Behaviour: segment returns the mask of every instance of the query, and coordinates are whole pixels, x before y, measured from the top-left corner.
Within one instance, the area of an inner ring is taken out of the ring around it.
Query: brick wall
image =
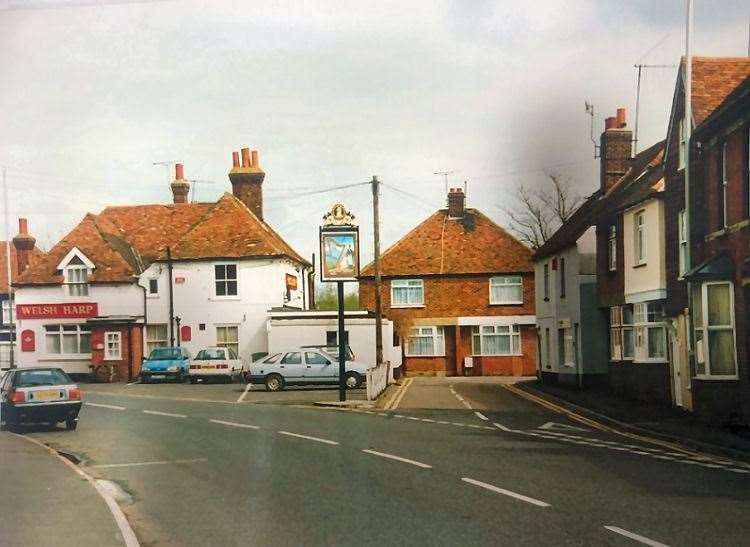
[[[622,215],[610,215],[606,220],[597,224],[596,232],[597,244],[597,291],[600,306],[604,308],[624,304],[624,260],[623,227]],[[617,233],[617,266],[616,271],[609,271],[608,252],[609,228],[614,221],[616,225]]]

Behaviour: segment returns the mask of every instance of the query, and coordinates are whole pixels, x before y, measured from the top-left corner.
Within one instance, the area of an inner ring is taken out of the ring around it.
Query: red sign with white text
[[[18,320],[27,319],[67,318],[89,318],[98,316],[98,303],[56,303],[54,304],[18,304],[16,307],[16,316]]]

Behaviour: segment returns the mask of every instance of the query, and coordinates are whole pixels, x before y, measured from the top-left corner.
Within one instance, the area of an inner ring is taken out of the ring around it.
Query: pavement
[[[29,431],[27,435],[76,457],[85,473],[120,486],[133,500],[121,507],[143,545],[457,545],[744,545],[750,532],[750,465],[632,436],[624,436],[520,396],[515,386],[497,382],[447,378],[410,378],[388,395],[389,409],[330,409],[270,400],[255,405],[252,391],[239,403],[238,386],[223,385],[195,391],[195,386],[148,386],[145,393],[86,386],[78,431]],[[29,513],[31,504],[4,506],[5,511]],[[12,493],[37,480],[27,477],[13,485]],[[7,517],[5,526],[14,527],[17,520]],[[102,544],[78,541],[81,546]]]

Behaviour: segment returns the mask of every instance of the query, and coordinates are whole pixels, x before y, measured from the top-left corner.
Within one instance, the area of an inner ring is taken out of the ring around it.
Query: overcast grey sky
[[[301,190],[369,180],[371,176],[422,197],[414,199],[383,188],[383,244],[390,244],[444,203],[444,184],[434,171],[455,170],[451,186],[469,180],[468,202],[501,223],[516,183],[537,184],[551,167],[574,179],[582,194],[593,191],[595,170],[584,99],[596,105],[596,135],[618,106],[626,106],[630,123],[634,117],[636,63],[677,64],[684,47],[684,0],[586,1],[341,1],[273,2],[193,1],[127,2],[83,0],[0,0],[0,164],[7,167],[12,219],[26,215],[40,244],[47,249],[88,211],[97,212],[107,205],[170,202],[171,195],[163,168],[151,165],[156,160],[182,159],[187,177],[217,181],[197,187],[197,200],[213,200],[231,188],[227,177],[233,149],[258,148],[265,176],[266,219],[299,251],[308,256],[316,250],[317,227],[324,211],[339,199],[357,214],[363,228],[363,259],[371,258],[371,196],[367,187],[320,195],[298,195]],[[749,6],[746,0],[696,0],[695,54],[747,55]],[[641,148],[663,139],[677,69],[652,69],[645,74],[642,89]]]

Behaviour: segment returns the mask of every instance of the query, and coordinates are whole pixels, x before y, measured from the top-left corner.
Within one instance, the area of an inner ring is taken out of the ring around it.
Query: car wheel
[[[271,374],[266,377],[265,383],[267,391],[280,391],[284,389],[284,381],[283,377],[277,374]]]
[[[192,384],[196,384],[198,379],[194,376],[190,376],[189,378],[189,382]]]
[[[73,418],[67,418],[65,422],[66,426],[66,429],[72,431],[77,429],[77,425],[78,423],[77,419]]]
[[[345,375],[345,384],[348,389],[352,389],[359,388],[362,384],[362,379],[361,375],[355,372],[350,372]]]

